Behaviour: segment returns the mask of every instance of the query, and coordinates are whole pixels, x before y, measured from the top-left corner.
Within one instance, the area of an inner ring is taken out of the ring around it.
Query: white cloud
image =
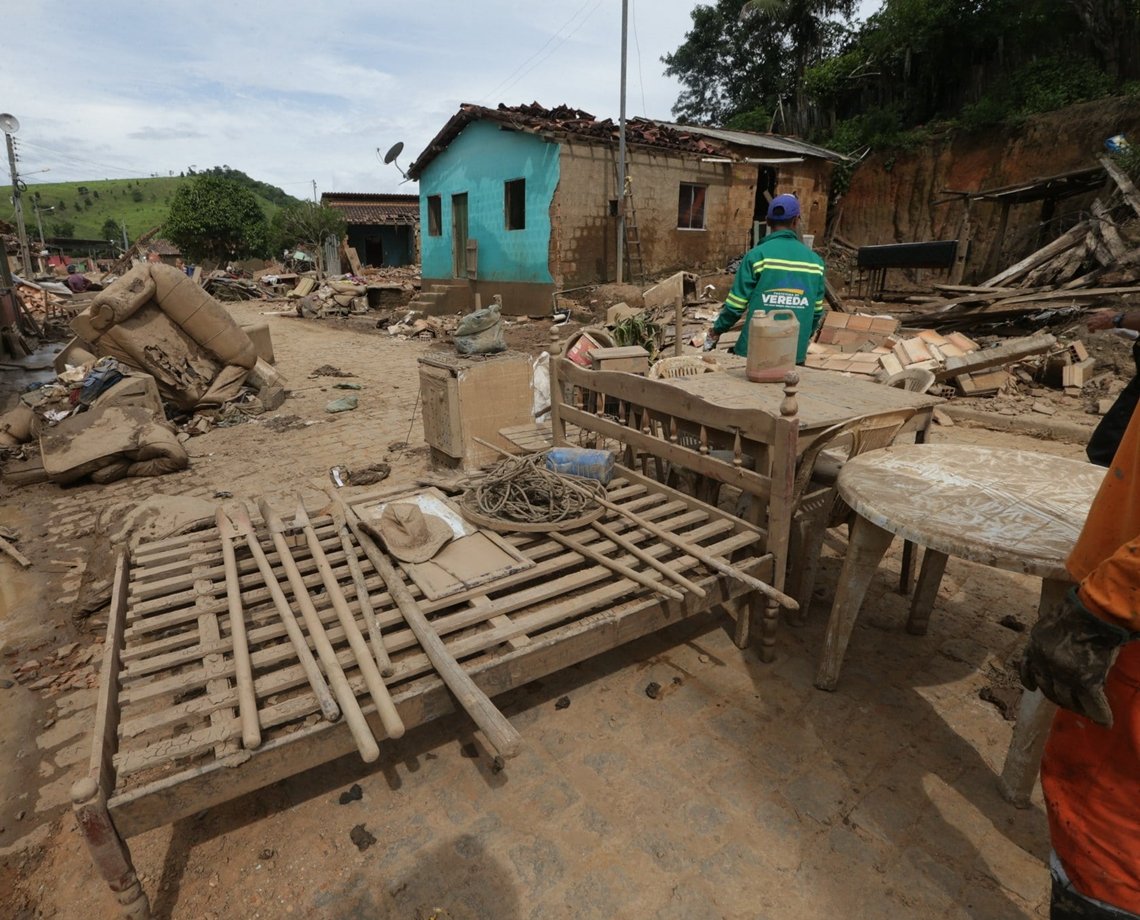
[[[515,0],[391,2],[318,4],[287,0],[145,6],[112,0],[100,4],[98,16],[73,25],[74,6],[55,0],[31,0],[6,13],[6,24],[20,40],[10,43],[0,61],[0,108],[20,117],[21,167],[33,182],[140,176],[227,164],[300,197],[310,195],[313,178],[321,191],[416,191],[376,157],[398,139],[406,143],[401,162],[406,168],[463,102],[567,104],[615,120],[619,110],[620,0],[573,0],[569,3]],[[664,75],[660,57],[682,44],[694,0],[631,0],[627,114],[667,117],[680,87]],[[49,47],[29,36],[57,35]]]

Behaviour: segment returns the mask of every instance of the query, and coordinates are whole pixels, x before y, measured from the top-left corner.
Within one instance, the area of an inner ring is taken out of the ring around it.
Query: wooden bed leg
[[[759,657],[762,662],[770,663],[776,659],[776,635],[780,617],[778,602],[773,599],[768,599],[764,608],[761,631],[761,642],[759,652]],[[752,611],[760,605],[760,598],[758,594],[753,594],[748,601],[747,606],[751,618]]]
[[[94,779],[87,777],[76,782],[71,789],[73,808],[81,833],[89,849],[96,867],[118,899],[125,918],[132,920],[151,920],[151,911],[149,901],[136,875],[127,847],[118,834],[111,819],[105,797]]]

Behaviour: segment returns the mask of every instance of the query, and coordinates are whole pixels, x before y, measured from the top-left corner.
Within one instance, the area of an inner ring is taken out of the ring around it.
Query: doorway
[[[453,277],[464,279],[468,277],[466,261],[466,252],[468,240],[468,197],[466,193],[452,195]]]

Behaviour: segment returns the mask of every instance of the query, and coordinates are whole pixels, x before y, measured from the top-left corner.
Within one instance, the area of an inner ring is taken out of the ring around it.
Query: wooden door
[[[452,211],[453,225],[452,229],[453,251],[453,274],[455,278],[467,278],[468,208],[468,197],[466,193],[452,195]]]

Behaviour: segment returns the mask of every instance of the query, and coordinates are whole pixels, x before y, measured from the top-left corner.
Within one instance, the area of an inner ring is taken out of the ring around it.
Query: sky
[[[20,176],[29,183],[144,177],[228,165],[300,198],[327,192],[418,192],[380,157],[398,140],[406,146],[397,163],[406,169],[464,101],[490,106],[536,102],[548,107],[564,104],[617,120],[620,102],[621,0],[465,0],[433,0],[303,3],[292,0],[200,0],[192,4],[142,4],[105,0],[80,14],[75,3],[25,0],[4,12],[5,30],[11,38],[0,57],[0,111],[16,115]],[[683,43],[696,0],[629,0],[627,115],[667,119],[680,90],[659,59]],[[880,7],[879,0],[861,0],[861,17]]]

